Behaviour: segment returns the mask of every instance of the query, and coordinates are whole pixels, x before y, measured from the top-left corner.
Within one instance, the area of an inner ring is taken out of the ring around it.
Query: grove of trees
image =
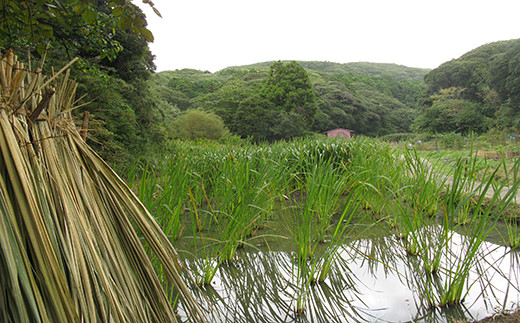
[[[424,91],[424,82],[417,79],[417,74],[425,75],[429,70],[412,69],[391,64],[374,64],[374,73],[356,74],[347,71],[355,66],[354,70],[359,70],[358,65],[317,62],[278,61],[239,67],[230,67],[215,73],[187,69],[157,73],[154,77],[155,89],[177,114],[190,109],[201,109],[208,112],[213,112],[221,118],[232,134],[245,138],[249,137],[256,141],[271,141],[291,138],[317,132],[320,133],[337,127],[348,128],[360,134],[375,136],[398,132],[409,132]],[[370,63],[362,64],[364,71],[370,71]],[[380,75],[386,66],[391,74]],[[406,75],[415,80],[407,80]]]

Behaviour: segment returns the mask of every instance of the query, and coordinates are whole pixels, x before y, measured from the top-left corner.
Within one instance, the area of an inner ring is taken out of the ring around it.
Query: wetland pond
[[[520,253],[495,243],[500,239],[500,229],[498,225],[486,241],[482,242],[471,263],[468,275],[464,277],[464,294],[462,303],[443,306],[430,306],[426,296],[433,294],[433,301],[437,300],[436,294],[448,287],[446,282],[454,279],[453,274],[467,251],[467,236],[452,231],[448,244],[439,242],[438,248],[443,250],[439,270],[435,275],[425,275],[421,258],[406,252],[402,238],[391,234],[363,232],[370,237],[346,240],[338,250],[329,275],[323,282],[306,284],[298,273],[298,260],[290,239],[266,234],[250,240],[246,246],[237,251],[237,260],[219,266],[210,284],[192,290],[203,306],[211,322],[437,322],[472,321],[492,315],[500,311],[517,309],[520,302]],[[203,259],[190,254],[185,261],[191,272],[197,272],[205,263]],[[435,225],[428,228],[432,238],[442,240],[443,226]],[[177,250],[185,255],[181,250],[188,248],[187,243],[190,238],[178,240]],[[296,314],[298,297],[303,294],[303,312]]]
[[[232,145],[175,143],[175,152],[161,168],[128,176],[140,198],[171,240],[185,266],[185,280],[211,322],[435,322],[474,321],[503,311],[516,310],[520,304],[519,278],[520,246],[519,209],[520,159],[501,181],[496,179],[499,168],[492,168],[472,154],[447,162],[423,159],[415,150],[397,151],[386,143],[368,138],[357,138],[347,141],[307,138],[290,142],[238,147]],[[182,300],[175,306],[182,322],[187,320]]]

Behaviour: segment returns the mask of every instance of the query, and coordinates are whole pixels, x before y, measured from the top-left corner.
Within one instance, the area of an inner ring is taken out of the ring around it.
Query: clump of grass
[[[350,225],[359,208],[360,208],[361,202],[366,194],[362,183],[359,182],[355,176],[347,176],[343,182],[343,184],[347,189],[348,193],[342,202],[343,204],[340,215],[333,229],[330,233],[330,239],[326,246],[324,251],[319,256],[314,259],[311,274],[311,282],[316,282],[320,283],[325,281],[331,270],[333,264],[337,258],[339,249],[344,246],[345,241],[348,237],[350,232],[354,231],[354,227]]]
[[[418,155],[416,150],[406,150],[403,155],[404,165],[407,175],[405,189],[400,192],[401,199],[405,199],[412,208],[414,213],[420,216],[424,215],[432,217],[435,216],[439,208],[441,198],[447,178],[446,176],[442,176],[443,169],[435,169],[427,160],[422,158]]]
[[[516,249],[520,248],[520,230],[519,226],[518,219],[509,216],[506,220],[507,236],[507,243],[512,249]]]
[[[466,286],[466,281],[471,269],[484,255],[479,255],[479,248],[493,229],[499,219],[503,217],[505,211],[513,201],[520,182],[514,183],[512,187],[506,188],[503,184],[492,189],[494,175],[499,169],[494,169],[484,182],[457,186],[458,191],[450,190],[444,214],[445,220],[445,257],[447,262],[443,272],[446,278],[439,295],[439,305],[444,306],[461,303],[469,290]],[[472,189],[466,199],[473,198],[469,220],[462,225],[456,216],[458,211],[464,208],[464,203],[454,203],[462,194],[463,189],[465,193],[468,188]],[[455,255],[450,254],[451,250],[456,250],[453,239],[455,229],[462,229],[464,234],[459,246],[462,250]],[[462,171],[466,177],[466,172],[468,168],[459,161],[455,170],[454,183],[457,177],[462,177]],[[475,165],[474,161],[470,160],[470,165]]]
[[[170,239],[175,240],[181,236],[183,229],[181,217],[186,206],[185,204],[189,197],[188,190],[188,163],[186,159],[180,156],[169,159],[165,165],[158,169],[153,169],[147,165],[142,169],[137,163],[133,169],[128,172],[128,178],[127,182],[130,187],[136,187],[138,197],[152,214],[161,227]]]
[[[262,162],[257,163],[247,157],[237,158],[231,154],[223,164],[219,180],[215,183],[212,197],[214,201],[214,215],[219,219],[217,225],[220,232],[220,239],[223,244],[219,256],[225,261],[231,261],[239,247],[245,243],[248,237],[252,236],[257,229],[262,225],[270,213],[273,200],[269,192],[268,188],[271,171],[268,163]]]

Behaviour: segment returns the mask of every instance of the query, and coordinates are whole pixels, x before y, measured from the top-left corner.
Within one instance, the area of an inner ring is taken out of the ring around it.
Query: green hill
[[[424,76],[431,70],[427,69],[408,67],[396,64],[378,63],[363,62],[341,63],[314,61],[297,61],[301,66],[308,70],[333,74],[337,74],[341,73],[346,74],[351,74],[377,76],[389,76],[399,81],[404,80],[413,82],[418,81],[423,81]],[[268,68],[274,62],[271,61],[248,65],[231,67],[232,68],[249,68],[253,67],[260,68]]]
[[[417,121],[417,129],[422,130],[441,132],[453,131],[462,133],[471,131],[484,132],[491,128],[503,129],[508,128],[520,129],[520,39],[514,39],[486,44],[466,53],[459,58],[448,61],[428,73],[425,77],[429,99],[426,100],[427,104],[420,117]]]
[[[395,64],[359,63],[337,64],[339,63],[309,61],[296,63],[305,70],[310,80],[316,99],[317,110],[310,131],[321,132],[338,127],[351,129],[360,134],[376,136],[392,133],[409,131],[424,88],[423,76],[430,71],[426,69],[411,68]],[[171,108],[165,115],[175,116],[183,111],[196,108],[215,113],[220,116],[231,130],[242,128],[233,117],[242,104],[261,92],[269,75],[270,66],[275,62],[263,62],[257,64],[229,67],[214,73],[186,69],[157,73],[153,81],[161,99],[169,104]],[[259,109],[250,109],[248,113],[259,113]],[[247,133],[235,133],[244,137]]]

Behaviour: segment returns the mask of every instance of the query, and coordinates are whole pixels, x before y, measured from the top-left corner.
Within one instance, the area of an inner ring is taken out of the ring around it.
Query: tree
[[[274,104],[276,108],[284,111],[288,113],[293,112],[303,116],[309,129],[312,126],[317,108],[316,103],[316,98],[308,74],[297,62],[293,61],[285,64],[279,60],[270,66],[269,76],[261,93],[263,97],[267,99]]]
[[[81,60],[71,68],[71,77],[78,81],[78,97],[83,97],[82,103],[89,102],[86,106],[73,111],[79,119],[85,110],[90,112],[89,130],[87,141],[108,163],[125,161],[129,162],[159,147],[165,136],[164,124],[160,122],[164,115],[157,105],[165,102],[154,102],[154,95],[150,90],[148,81],[154,69],[153,58],[147,43],[153,39],[147,30],[145,17],[141,10],[129,0],[55,0],[51,1],[35,0],[20,0],[18,1],[1,1],[0,14],[0,49],[14,48],[18,56],[24,57],[30,49],[33,68],[39,65],[45,51],[46,63],[44,68],[61,67],[77,56]],[[142,1],[153,6],[148,0]]]
[[[182,115],[174,122],[173,129],[173,136],[177,138],[194,140],[203,138],[210,139],[219,139],[229,135],[229,130],[224,125],[223,121],[218,116],[213,113],[208,113],[198,110],[189,110]]]
[[[430,97],[433,103],[430,107],[426,107],[422,114],[415,120],[414,127],[416,130],[425,131],[433,133],[438,133],[455,132],[465,134],[473,132],[482,133],[488,129],[489,123],[483,112],[484,105],[466,100],[460,99],[462,91],[458,88],[453,87],[441,90],[437,95]]]
[[[106,12],[98,11],[99,0],[61,0],[45,1],[41,0],[35,1],[26,0],[14,1],[3,0],[1,4],[0,13],[0,38],[4,44],[18,45],[22,47],[29,45],[38,45],[39,49],[43,50],[46,43],[56,38],[56,33],[61,30],[70,31],[76,26],[81,24],[85,27],[84,32],[88,32],[106,23]],[[153,42],[153,35],[146,27],[146,21],[136,6],[129,0],[114,0],[108,4],[111,9],[110,15],[114,24],[113,28],[117,27],[122,30],[129,29],[145,37],[148,41]],[[142,0],[152,7],[156,14],[161,15],[150,0]],[[103,35],[94,33],[96,37],[109,37],[110,35]]]
[[[447,107],[444,103],[442,104],[435,104],[430,107],[426,108],[422,114],[417,118],[415,120],[413,127],[417,131],[422,131],[432,133],[451,132],[455,130],[455,126],[453,118],[449,115]]]
[[[457,133],[465,134],[469,134],[473,132],[479,133],[483,133],[489,129],[489,123],[487,119],[483,114],[481,110],[483,106],[476,103],[467,102],[467,100],[464,105],[462,110],[457,114],[455,118],[456,130]]]
[[[266,99],[258,95],[252,95],[240,102],[238,109],[234,112],[231,128],[232,132],[244,138],[248,137],[252,137],[254,141],[258,142],[265,141],[270,141],[275,139],[272,132],[272,128],[276,118],[277,112],[273,107],[272,103]]]

